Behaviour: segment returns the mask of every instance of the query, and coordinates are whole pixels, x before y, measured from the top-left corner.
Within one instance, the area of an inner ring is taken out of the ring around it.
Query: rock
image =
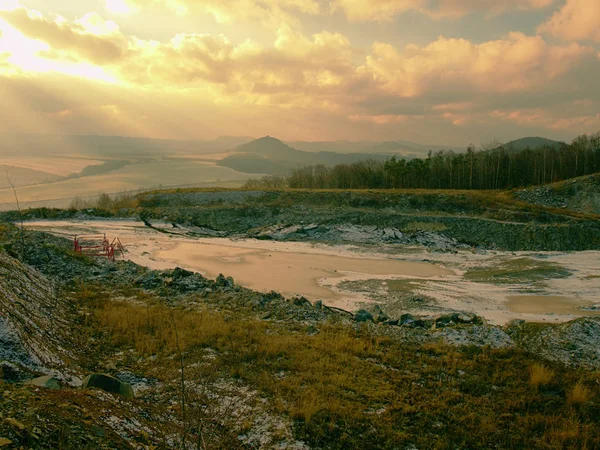
[[[314,304],[315,309],[320,310],[324,309],[323,308],[323,301],[321,300],[317,300]]]
[[[61,389],[61,384],[59,380],[52,376],[48,375],[49,376],[42,376],[28,381],[24,384],[30,385],[56,390]]]
[[[179,280],[177,279],[188,277],[193,275],[194,273],[190,271],[177,267],[173,270],[172,274],[172,278],[175,280]]]
[[[309,300],[302,296],[303,297],[297,297],[293,299],[293,304],[296,306],[311,306],[311,304]]]
[[[4,447],[12,444],[12,441],[8,439],[0,437],[0,447]]]
[[[508,327],[519,327],[526,323],[526,321],[522,319],[513,319],[508,323]]]
[[[453,315],[453,319],[458,323],[469,324],[480,324],[483,322],[481,318],[475,314],[471,313],[467,313],[463,312],[458,314]]]
[[[89,388],[96,387],[108,392],[120,394],[128,398],[134,398],[134,392],[132,386],[113,377],[105,374],[94,373],[87,376],[83,381],[82,388]]]
[[[390,239],[395,239],[396,237],[395,230],[392,228],[385,228],[383,231],[384,237]]]
[[[355,321],[360,322],[374,321],[373,320],[373,315],[369,312],[363,309],[359,309],[354,316]]]
[[[216,279],[215,282],[216,286],[223,287],[227,287],[232,288],[234,285],[234,278],[230,277],[225,278],[223,274],[219,274]]]
[[[414,323],[415,324],[417,319],[412,315],[408,313],[401,315],[400,319],[399,320],[399,325],[402,326],[414,327]]]
[[[450,315],[444,315],[439,317],[435,319],[435,324],[436,328],[442,328],[456,325],[456,321],[454,317],[456,315],[452,314],[448,314]]]
[[[389,315],[388,317],[378,304],[373,309],[373,319],[375,323],[380,323],[385,322],[389,320]]]

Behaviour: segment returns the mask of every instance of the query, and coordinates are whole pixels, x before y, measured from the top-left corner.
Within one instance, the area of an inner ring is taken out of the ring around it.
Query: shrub
[[[116,213],[121,209],[136,208],[138,205],[138,201],[136,197],[127,193],[120,193],[110,196],[109,194],[103,193],[98,198],[86,200],[78,196],[73,199],[69,207],[70,210],[94,209],[103,210],[109,212]]]
[[[536,388],[546,385],[550,383],[554,377],[554,371],[553,371],[543,364],[535,363],[530,368],[530,384]]]
[[[580,381],[575,384],[575,385],[567,395],[567,402],[571,405],[575,406],[576,405],[580,405],[584,404],[588,402],[592,394],[591,390]]]

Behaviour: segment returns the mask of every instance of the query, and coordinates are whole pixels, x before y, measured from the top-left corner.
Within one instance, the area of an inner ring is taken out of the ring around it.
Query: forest
[[[508,189],[549,183],[600,172],[600,132],[590,135],[580,135],[569,144],[562,144],[556,147],[545,146],[533,149],[529,148],[519,151],[512,150],[501,145],[490,145],[477,149],[472,144],[464,154],[446,150],[429,153],[427,157],[408,160],[394,156],[386,161],[365,160],[349,164],[341,164],[333,166],[315,165],[293,170],[287,179],[267,180],[254,180],[255,187],[265,183],[274,185],[262,187],[279,187],[284,184],[291,188],[328,189],[371,189],[410,188],[443,189],[475,189],[479,190]]]

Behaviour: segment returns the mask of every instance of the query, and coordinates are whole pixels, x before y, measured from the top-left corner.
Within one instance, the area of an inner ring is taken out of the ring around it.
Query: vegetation
[[[530,384],[535,388],[539,388],[540,386],[544,386],[550,383],[554,379],[555,375],[554,371],[548,368],[545,364],[535,363],[530,368]]]
[[[78,173],[73,173],[66,178],[75,178],[98,175],[110,172],[121,168],[126,166],[130,164],[131,162],[127,160],[111,160],[101,163],[103,164],[88,165]]]
[[[317,448],[399,448],[412,444],[420,448],[482,448],[494,445],[503,448],[593,448],[600,445],[600,430],[591,401],[598,394],[585,390],[586,402],[582,401],[581,375],[559,366],[550,367],[544,362],[531,362],[536,357],[517,350],[495,350],[470,347],[459,349],[440,344],[410,345],[389,337],[375,335],[367,328],[353,329],[341,324],[323,323],[314,334],[307,334],[298,323],[277,324],[258,320],[241,312],[219,312],[201,307],[191,310],[174,309],[172,326],[167,306],[151,298],[142,298],[145,303],[107,301],[105,294],[87,295],[85,303],[92,313],[87,320],[88,333],[96,338],[98,347],[110,352],[132,349],[134,369],[148,372],[161,380],[176,380],[179,370],[176,328],[189,372],[186,382],[192,386],[203,381],[203,377],[231,377],[258,390],[268,401],[274,412],[292,420],[294,436]],[[233,429],[211,434],[214,424],[205,412],[200,423],[192,413],[186,426],[194,443],[200,434],[212,439],[207,448],[217,448],[233,436],[244,431],[243,424],[228,423]],[[206,361],[207,351],[212,355],[210,364],[200,365],[191,362]],[[199,399],[190,398],[187,402],[193,410]],[[553,391],[537,389],[553,382]],[[151,355],[158,357],[150,364],[146,362]],[[580,406],[576,411],[569,410],[574,403]]]
[[[546,261],[535,260],[530,258],[523,257],[498,261],[491,267],[472,269],[465,273],[465,279],[472,281],[488,283],[490,282],[497,283],[534,282],[554,278],[562,278],[570,276],[570,272],[559,265]]]
[[[287,180],[285,177],[274,175],[264,176],[259,179],[250,179],[243,184],[242,189],[282,189],[287,187]]]
[[[416,158],[408,161],[394,157],[385,162],[368,160],[328,167],[324,165],[315,165],[293,171],[287,180],[291,188],[333,188],[337,189],[396,188],[459,189],[507,189],[549,183],[600,172],[600,132],[590,136],[584,135],[577,137],[571,144],[547,145],[534,149],[527,148],[518,152],[498,144],[489,144],[478,150],[471,145],[465,154],[442,150],[434,153],[430,152],[427,158]]]
[[[74,198],[68,209],[73,211],[87,209],[92,209],[115,213],[122,209],[130,209],[138,207],[138,202],[135,196],[128,193],[116,194],[112,196],[104,193],[97,198],[86,200],[79,197]]]

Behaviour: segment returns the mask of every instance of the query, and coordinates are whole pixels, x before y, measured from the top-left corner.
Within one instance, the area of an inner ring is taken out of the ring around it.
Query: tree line
[[[385,162],[370,160],[332,166],[315,165],[293,170],[288,178],[266,177],[261,180],[252,180],[253,187],[281,187],[319,189],[386,189],[395,188],[460,189],[508,189],[549,183],[600,172],[600,132],[592,135],[580,135],[570,143],[516,151],[503,145],[489,144],[478,149],[472,145],[463,153],[446,150],[431,152],[426,157],[407,160],[394,156]]]

